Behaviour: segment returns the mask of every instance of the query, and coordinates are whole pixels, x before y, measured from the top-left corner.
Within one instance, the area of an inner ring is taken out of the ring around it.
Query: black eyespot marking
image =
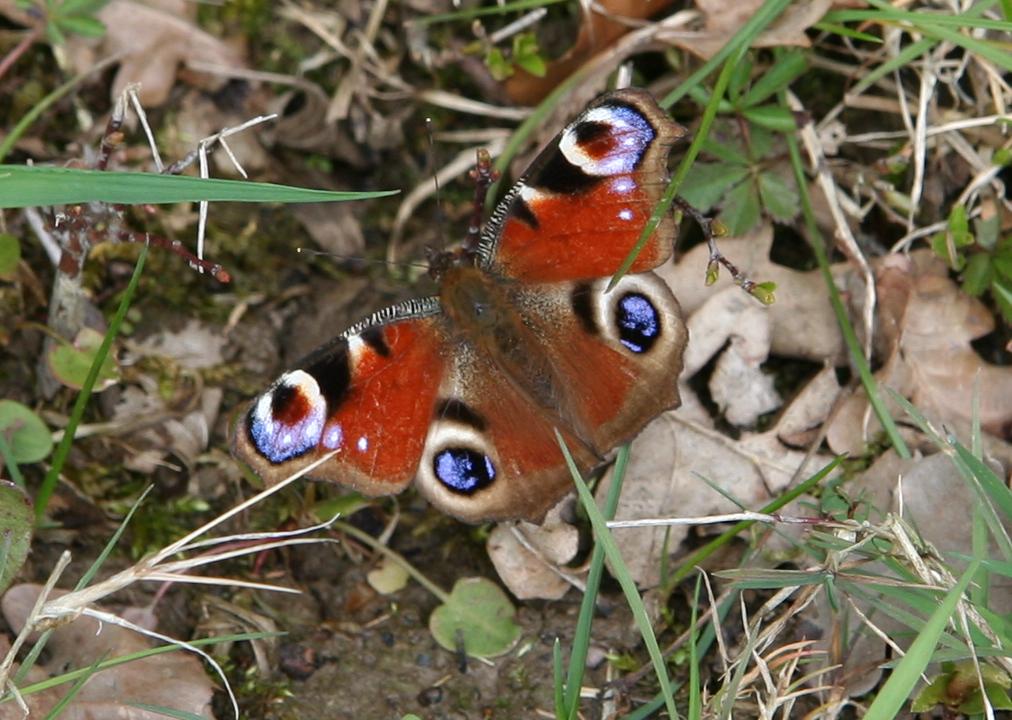
[[[550,155],[531,179],[530,184],[538,189],[557,194],[574,194],[588,189],[600,181],[600,178],[589,175],[580,168],[569,161],[558,147],[552,150]]]
[[[276,387],[271,394],[271,415],[276,418],[291,415],[294,410],[293,405],[301,395],[297,387],[282,384]]]
[[[633,352],[639,354],[649,351],[661,334],[661,322],[660,315],[652,303],[643,294],[631,292],[622,296],[616,304],[615,309],[615,321],[621,343]]]
[[[525,224],[533,230],[539,229],[540,225],[537,218],[526,201],[525,201],[518,192],[513,199],[509,211],[511,215]]]
[[[592,143],[607,135],[612,130],[612,126],[607,123],[592,121],[585,121],[576,125],[573,129],[578,144],[583,145]]]
[[[332,414],[340,405],[347,394],[351,380],[348,347],[348,341],[344,338],[340,338],[322,353],[311,355],[306,361],[305,372],[312,376],[319,386],[320,392],[326,402],[328,412]]]
[[[436,477],[451,492],[464,495],[471,495],[491,485],[496,476],[496,469],[487,455],[468,448],[458,447],[444,449],[436,454],[433,459],[433,470]]]
[[[435,420],[446,420],[470,427],[480,432],[487,428],[487,422],[483,417],[468,405],[459,399],[450,398],[442,400],[436,405]]]
[[[571,293],[571,306],[582,327],[588,334],[595,335],[599,333],[599,328],[596,321],[592,299],[592,287],[590,283],[582,282],[576,284]]]
[[[385,357],[390,357],[390,350],[385,340],[381,326],[377,325],[366,328],[362,331],[360,335],[364,343],[380,356]]]

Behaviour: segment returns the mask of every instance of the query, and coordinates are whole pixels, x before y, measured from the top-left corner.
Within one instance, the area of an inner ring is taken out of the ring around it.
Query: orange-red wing
[[[439,315],[412,317],[368,326],[355,333],[346,333],[304,360],[298,369],[284,373],[265,394],[254,400],[236,432],[232,442],[237,454],[268,482],[277,482],[336,449],[337,454],[310,473],[309,477],[341,483],[370,496],[400,492],[414,477],[434,408],[435,396],[445,372],[447,349]]]
[[[496,274],[531,282],[551,282],[596,278],[613,274],[636,244],[668,180],[667,163],[670,146],[685,133],[643,90],[623,90],[603,96],[593,103],[546,148],[494,213],[481,247],[482,262]],[[630,270],[637,273],[655,267],[669,257],[676,228],[669,214],[662,219]]]

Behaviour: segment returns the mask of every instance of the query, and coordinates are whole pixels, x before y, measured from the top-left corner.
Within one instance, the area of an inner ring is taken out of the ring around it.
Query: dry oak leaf
[[[97,16],[107,27],[106,35],[96,39],[70,36],[67,43],[67,56],[76,72],[85,72],[103,58],[117,56],[120,64],[111,88],[111,97],[114,101],[128,85],[139,84],[140,101],[147,107],[157,107],[167,100],[181,66],[190,63],[219,67],[223,71],[244,67],[242,53],[225,42],[198,28],[194,21],[197,5],[183,0],[151,0],[147,3],[128,0],[112,0],[100,10]],[[217,90],[228,81],[226,73],[214,74],[188,70],[184,72],[186,81],[205,90]]]
[[[211,709],[212,685],[201,664],[194,655],[182,650],[148,657],[106,669],[93,675],[59,716],[65,720],[157,720],[165,715],[133,706],[143,704],[171,708],[205,718],[214,718]],[[82,616],[55,629],[46,647],[47,659],[44,668],[34,667],[35,679],[44,679],[76,668],[88,668],[101,658],[109,659],[148,649],[150,642],[135,631]],[[41,586],[27,584],[12,587],[2,598],[2,610],[5,619],[16,633],[22,628],[38,596]],[[33,717],[44,717],[66,693],[68,685],[25,696]],[[152,628],[156,621],[146,609],[130,608],[119,615],[141,627]],[[16,703],[0,704],[0,720],[23,720],[24,715]],[[50,597],[58,597],[63,592],[55,591]]]
[[[773,241],[773,226],[767,221],[749,233],[737,238],[723,238],[720,242],[721,251],[749,276],[758,281],[770,280],[777,284],[776,302],[766,309],[770,325],[770,351],[773,355],[839,364],[845,363],[844,345],[821,273],[817,270],[801,271],[774,263],[768,258]],[[707,264],[708,253],[705,243],[692,248],[674,264],[666,264],[656,270],[674,291],[684,313],[690,317],[724,287],[733,288],[743,295],[726,273],[722,272],[716,284],[708,288],[704,283],[703,270]],[[839,285],[851,270],[846,263],[831,265],[831,272]],[[704,340],[691,332],[687,358],[694,352],[693,344]]]
[[[716,54],[731,38],[764,4],[764,0],[739,0],[733,3],[722,0],[696,0],[696,5],[705,17],[703,29],[699,34],[680,33],[671,38],[672,43],[707,59]],[[756,47],[809,46],[806,30],[819,21],[834,4],[833,0],[809,0],[805,2],[792,3],[767,30],[762,33],[752,45]]]
[[[973,556],[972,523],[968,522],[976,502],[975,493],[945,453],[903,460],[890,450],[877,459],[871,467],[846,486],[847,495],[860,499],[872,512],[868,520],[874,524],[883,522],[886,514],[902,511],[904,520],[916,530],[919,540],[939,551],[957,575],[966,567],[966,558]],[[876,603],[896,604],[893,600],[875,591],[874,587],[866,587],[870,598],[848,596],[849,601],[830,606],[828,593],[820,593],[816,602],[805,609],[800,618],[799,632],[819,640],[817,648],[825,651],[825,665],[840,666],[835,673],[847,696],[861,696],[873,690],[881,677],[883,664],[893,654],[878,635],[872,632],[853,611],[851,603],[855,603],[874,624],[902,647],[906,647],[914,636],[909,626],[889,615],[876,610]],[[988,594],[991,612],[1004,618],[1012,611],[1012,582],[997,575]],[[861,567],[861,572],[891,577],[894,572],[876,563]],[[797,505],[789,514],[803,514],[811,511]],[[788,535],[801,534],[800,528],[781,528]],[[847,642],[838,642],[846,632]]]
[[[669,0],[602,0],[592,6],[581,4],[586,10],[577,38],[572,47],[560,57],[549,62],[544,77],[538,77],[520,68],[516,68],[513,75],[506,79],[503,84],[506,93],[515,104],[533,105],[539,102],[594,55],[607,48],[636,26],[637,22],[656,15],[673,3]]]
[[[561,568],[575,557],[579,546],[579,533],[576,527],[562,520],[560,514],[563,507],[569,504],[571,498],[567,498],[550,511],[541,526],[522,521],[515,523],[499,523],[491,532],[486,544],[486,550],[495,567],[498,574],[512,594],[520,600],[531,599],[558,600],[564,595],[572,584],[564,575],[574,573],[571,569]]]
[[[725,436],[713,428],[712,422],[689,388],[682,387],[683,406],[653,421],[634,441],[615,520],[669,517],[695,517],[736,512],[742,508],[758,509],[784,490],[799,473],[810,474],[830,461],[828,456],[817,454],[806,461],[806,454],[788,447],[778,438],[782,431],[779,425],[762,434],[744,433],[738,441]],[[674,556],[691,530],[687,526],[615,529],[614,533],[623,558],[638,585],[645,588],[659,584],[664,549]],[[611,476],[597,491],[597,501],[603,504]],[[794,430],[796,420],[792,419],[785,429]],[[789,407],[781,418],[793,417]]]
[[[1000,437],[1012,426],[1012,368],[985,363],[971,345],[971,341],[990,333],[994,327],[993,316],[980,301],[962,292],[948,276],[948,268],[926,248],[907,255],[896,254],[885,257],[877,263],[878,308],[876,346],[885,361],[876,374],[880,387],[889,388],[908,399],[930,420],[964,437],[968,436],[974,395],[979,395],[979,416],[982,428]],[[868,438],[881,431],[877,419],[868,412],[867,399],[862,389],[847,400],[828,428],[827,440],[834,452],[862,452]],[[894,418],[900,417],[903,411],[883,392]]]

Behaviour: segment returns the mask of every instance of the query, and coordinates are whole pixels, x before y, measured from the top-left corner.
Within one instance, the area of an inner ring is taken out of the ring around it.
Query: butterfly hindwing
[[[597,278],[613,274],[636,244],[668,181],[667,160],[671,145],[687,133],[643,90],[627,89],[604,95],[589,106],[547,146],[495,210],[483,234],[480,252],[482,265],[495,274],[534,283]],[[654,268],[669,257],[675,231],[673,218],[666,214],[631,268],[634,273]]]
[[[570,428],[594,450],[602,454],[637,435],[651,419],[679,404],[678,380],[687,333],[679,305],[667,285],[653,272],[624,276],[610,292],[605,292],[610,278],[573,282],[517,286],[515,302],[535,338],[529,351],[546,357],[560,392],[556,402],[560,421]]]

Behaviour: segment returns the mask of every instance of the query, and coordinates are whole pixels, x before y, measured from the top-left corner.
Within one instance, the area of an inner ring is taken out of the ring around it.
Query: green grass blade
[[[100,671],[145,658],[171,652],[184,651],[180,645],[167,644],[103,660],[94,666]],[[19,688],[19,692],[24,696],[44,691],[74,681],[91,674],[91,667],[74,670]],[[187,641],[188,646],[199,647],[223,643],[283,637],[287,632],[249,632]],[[8,691],[0,698],[0,703],[13,702],[13,694]]]
[[[206,720],[206,716],[196,714],[168,707],[143,703],[127,703],[130,707],[134,707],[149,712],[180,720]]]
[[[391,195],[398,191],[352,192],[328,191],[274,184],[222,179],[207,179],[187,176],[137,172],[120,172],[34,166],[0,165],[0,208],[8,208],[100,202],[124,204],[158,204],[197,201],[277,203],[328,202],[367,199]]]
[[[565,706],[567,713],[563,716],[572,719],[576,717],[579,706],[579,695],[590,645],[591,630],[597,597],[604,569],[604,549],[600,544],[596,544],[592,552],[590,566],[574,636],[566,685]],[[614,518],[619,500],[630,453],[629,445],[619,447],[611,482],[602,515],[609,520]]]
[[[910,647],[903,658],[893,671],[864,716],[864,720],[890,720],[897,716],[911,694],[925,668],[932,660],[934,650],[970,581],[978,570],[979,562],[974,562],[968,568],[958,582],[944,597]]]
[[[622,588],[651,659],[665,702],[669,717],[676,720],[680,717],[674,704],[673,691],[665,663],[647,613],[633,579],[624,563],[617,545],[589,489],[583,479],[561,435],[556,430],[556,436],[574,480],[582,504],[591,522],[596,542],[603,546],[605,555],[611,565],[612,571]]]
[[[37,522],[41,522],[45,515],[46,506],[55,488],[70,451],[76,430],[82,418],[96,380],[121,326],[136,290],[147,256],[148,249],[145,245],[141,250],[132,276],[124,292],[119,306],[111,321],[107,332],[97,353],[81,390],[76,399],[61,441],[54,452],[51,466],[44,478],[35,498],[35,506]]]
[[[100,657],[92,665],[85,669],[83,674],[76,680],[72,686],[60,699],[45,716],[45,720],[53,720],[61,715],[68,705],[84,686],[87,681],[99,671],[99,667],[104,658]]]
[[[555,716],[557,720],[562,720],[567,717],[564,688],[565,688],[561,643],[560,639],[556,636],[553,646],[553,672]]]
[[[702,703],[699,664],[699,649],[697,645],[698,626],[697,626],[699,602],[703,578],[701,573],[697,578],[691,610],[690,627],[690,634],[688,639],[689,651],[689,689],[688,720],[699,720],[702,716]]]

